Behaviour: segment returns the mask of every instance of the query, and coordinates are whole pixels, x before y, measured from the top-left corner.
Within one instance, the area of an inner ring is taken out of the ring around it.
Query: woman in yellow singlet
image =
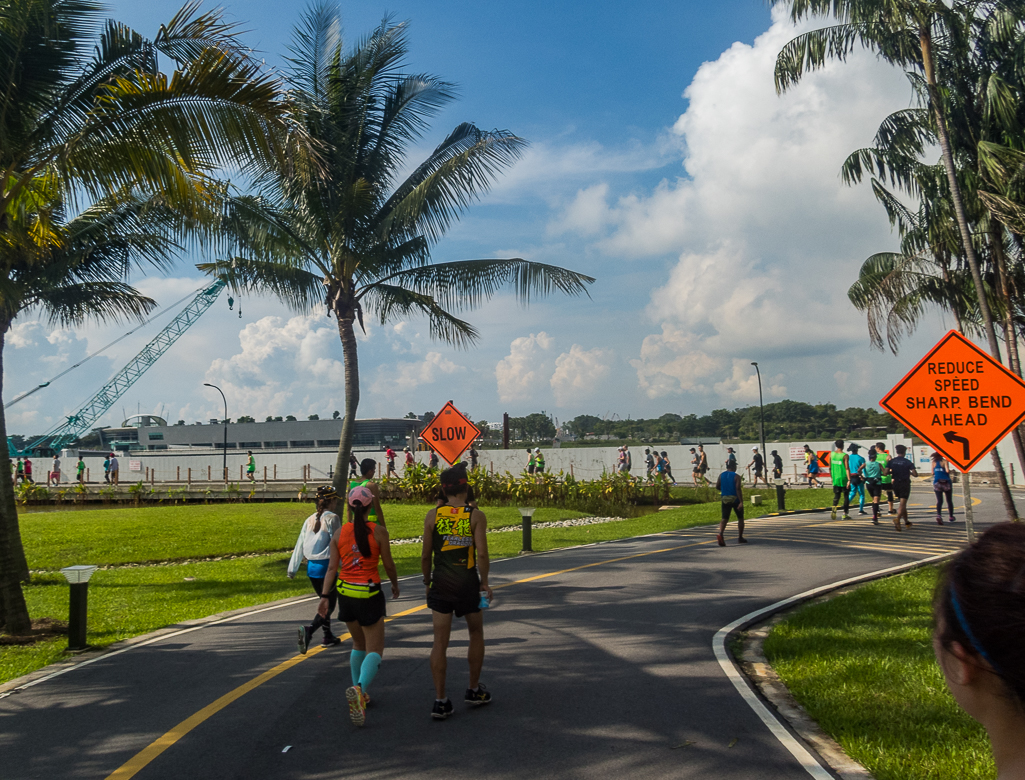
[[[378,565],[383,564],[390,581],[393,600],[400,596],[396,568],[390,552],[388,531],[383,525],[368,521],[368,514],[374,502],[374,496],[366,486],[360,486],[351,490],[348,496],[349,519],[333,536],[329,566],[325,579],[325,586],[338,580],[339,619],[345,622],[353,640],[353,649],[350,654],[351,685],[346,692],[352,722],[358,726],[364,725],[366,707],[369,702],[368,689],[380,666],[384,648],[384,622],[386,607]],[[329,609],[329,594],[322,594],[318,612],[324,617]]]

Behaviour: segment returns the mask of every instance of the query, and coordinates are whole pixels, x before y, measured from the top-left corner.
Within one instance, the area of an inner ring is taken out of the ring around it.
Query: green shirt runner
[[[847,469],[844,464],[845,454],[842,452],[832,452],[830,458],[830,467],[833,486],[846,486],[848,481]]]

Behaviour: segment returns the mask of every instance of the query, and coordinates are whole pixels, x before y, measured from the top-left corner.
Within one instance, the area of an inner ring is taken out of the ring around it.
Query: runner
[[[944,496],[947,502],[949,521],[954,523],[955,519],[952,501],[952,482],[947,463],[938,452],[934,452],[931,456],[933,476],[933,486],[936,496],[936,524],[943,525],[942,508]]]
[[[741,478],[736,472],[736,463],[728,463],[726,471],[719,474],[715,486],[721,493],[721,501],[722,513],[716,541],[721,548],[726,546],[724,535],[731,512],[736,514],[738,526],[738,543],[748,543],[743,534],[744,530],[743,499],[741,483]]]
[[[655,458],[651,453],[650,448],[645,448],[645,459],[646,477],[649,481],[652,478],[652,474],[655,468]]]
[[[350,672],[352,684],[346,691],[351,720],[355,726],[364,726],[366,718],[366,707],[370,701],[368,690],[380,667],[384,649],[384,619],[387,613],[378,566],[380,561],[391,583],[392,598],[397,599],[400,594],[396,568],[391,555],[388,531],[383,525],[368,521],[368,514],[376,499],[369,489],[361,486],[351,490],[348,497],[349,521],[336,530],[332,539],[330,561],[325,581],[334,587],[336,578],[339,584],[339,618],[345,622],[354,644],[350,655]],[[330,593],[322,593],[318,613],[323,618],[329,617]]]
[[[887,465],[890,459],[890,455],[886,449],[884,442],[877,442],[875,446],[877,454],[877,458],[880,462],[883,475],[881,479],[882,489],[886,492],[890,516],[896,514],[894,504],[893,479],[888,470]]]
[[[478,466],[478,461],[479,453],[475,448],[472,443],[469,451],[470,461],[470,470],[476,470]]]
[[[534,452],[535,468],[535,473],[540,476],[545,470],[546,461],[543,454],[539,448],[535,448]]]
[[[805,455],[807,467],[808,479],[808,487],[811,488],[813,480],[816,487],[821,487],[818,476],[820,469],[819,462],[816,454],[805,445],[806,451]]]
[[[350,453],[349,465],[350,471],[350,477],[354,478],[359,476],[359,465],[356,457],[354,453]]]
[[[905,457],[906,449],[905,445],[898,445],[894,448],[898,456],[888,460],[884,470],[884,476],[888,472],[892,480],[893,491],[899,501],[899,507],[894,522],[896,529],[900,531],[900,521],[903,516],[905,528],[911,528],[913,523],[909,522],[907,504],[910,494],[912,476],[917,477],[918,475],[913,463]]]
[[[451,634],[452,616],[465,617],[469,633],[469,685],[464,696],[465,703],[478,706],[490,703],[492,696],[479,681],[485,651],[482,607],[488,607],[492,598],[492,591],[488,583],[489,564],[486,517],[481,511],[468,505],[467,497],[468,487],[464,469],[453,468],[441,473],[441,485],[446,498],[446,505],[428,511],[425,520],[421,561],[428,607],[432,610],[434,637],[431,655],[431,671],[437,695],[430,715],[436,719],[445,719],[453,713],[453,706],[446,693],[447,651]]]
[[[398,475],[395,466],[396,453],[389,445],[386,450],[386,461],[387,463],[386,478],[394,476],[398,479]]]
[[[698,458],[698,467],[700,479],[702,484],[707,487],[709,483],[706,475],[709,469],[708,460],[702,444],[698,444],[698,450],[697,454]]]
[[[24,462],[20,456],[17,460],[15,472],[16,477],[14,483],[19,484],[23,482],[25,478],[25,471]]]
[[[439,457],[435,451],[431,450],[429,461],[429,469],[434,470],[439,467]]]
[[[380,486],[373,481],[377,468],[377,462],[372,458],[366,458],[360,464],[361,477],[349,480],[349,491],[359,487],[365,487],[370,490],[374,497],[373,505],[369,513],[369,520],[386,527],[386,523],[380,499],[381,491]]]
[[[734,448],[732,447],[727,447],[726,467],[728,467],[730,463],[736,464],[737,460]]]
[[[80,485],[85,485],[85,471],[86,467],[82,456],[79,456],[76,468],[77,470],[77,480]]]
[[[103,464],[104,474],[104,482],[109,484],[110,480],[110,462],[111,454],[108,453],[105,457]]]
[[[676,484],[675,479],[672,474],[671,468],[671,464],[666,451],[661,451],[660,456],[662,461],[664,473],[668,481],[674,485]]]
[[[754,477],[752,487],[756,487],[759,479],[761,479],[767,488],[769,486],[764,474],[764,459],[757,446],[752,446],[753,453],[751,463],[748,464],[748,469],[754,469]]]
[[[115,452],[110,454],[110,482],[115,485],[119,485],[119,462]]]
[[[255,481],[255,476],[256,464],[255,459],[251,450],[247,451],[247,462],[246,471],[248,479],[251,483]]]
[[[336,512],[338,494],[332,486],[319,486],[316,492],[316,512],[304,520],[287,569],[287,577],[292,580],[305,560],[307,564],[307,575],[316,594],[323,594],[325,581],[331,555],[332,537],[342,524]],[[329,604],[326,617],[316,614],[311,625],[300,626],[298,630],[298,653],[305,655],[313,635],[318,628],[323,628],[323,647],[339,645],[342,641],[331,632],[331,615],[337,602],[337,592],[334,581],[330,580]]]
[[[865,496],[864,473],[866,462],[865,458],[859,454],[860,446],[852,442],[847,449],[850,454],[848,458],[850,473],[850,492],[849,499],[852,501],[855,495],[859,495],[859,515],[865,515],[867,514],[864,508],[865,502]]]
[[[701,474],[700,469],[700,458],[697,454],[695,448],[690,448],[692,469],[692,477],[694,486],[698,487]]]
[[[836,440],[834,444],[835,449],[830,456],[830,470],[833,489],[833,503],[831,513],[831,519],[836,519],[837,511],[842,496],[843,502],[843,520],[849,520],[849,506],[850,498],[848,490],[850,469],[848,455],[843,452],[844,440]]]
[[[61,463],[58,455],[54,454],[51,469],[48,476],[48,484],[59,487],[61,474],[60,469]]]
[[[527,474],[532,476],[535,472],[536,466],[536,461],[535,456],[533,451],[529,446],[526,450],[528,454]]]
[[[623,445],[624,461],[624,470],[628,475],[632,469],[632,454],[630,453],[628,445]]]
[[[975,543],[963,549],[945,569],[934,599],[934,652],[949,689],[960,706],[987,730],[996,769],[990,776],[1006,780],[1025,777],[1025,743],[1021,738],[1025,725],[1025,645],[1022,641],[1022,627],[1025,623],[1025,601],[1022,590],[1022,562],[1025,558],[1025,530],[1020,523],[1003,523],[987,529]]]
[[[777,451],[773,450],[771,453],[773,463],[773,467],[772,471],[774,479],[778,479],[782,477],[783,469],[783,462]]]
[[[864,468],[865,486],[872,501],[873,524],[879,525],[879,501],[882,490],[881,480],[882,476],[882,472],[881,465],[878,459],[878,455],[874,447],[870,447],[867,461]]]
[[[26,457],[24,463],[24,480],[31,484],[34,484],[33,475],[33,465],[30,458]]]

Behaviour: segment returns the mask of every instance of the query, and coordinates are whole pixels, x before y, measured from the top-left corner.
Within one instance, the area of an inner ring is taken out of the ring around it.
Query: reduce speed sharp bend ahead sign
[[[1025,417],[1025,382],[955,330],[950,331],[890,392],[879,404],[963,471],[969,470]]]
[[[440,456],[450,464],[454,464],[480,434],[480,430],[449,401],[422,431],[419,437],[424,441]]]

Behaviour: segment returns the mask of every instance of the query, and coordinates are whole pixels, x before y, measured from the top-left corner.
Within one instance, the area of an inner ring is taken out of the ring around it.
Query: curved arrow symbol
[[[969,440],[965,438],[956,435],[956,431],[949,431],[942,435],[948,443],[952,443],[956,441],[961,443],[963,447],[963,460],[967,463],[970,459]]]

